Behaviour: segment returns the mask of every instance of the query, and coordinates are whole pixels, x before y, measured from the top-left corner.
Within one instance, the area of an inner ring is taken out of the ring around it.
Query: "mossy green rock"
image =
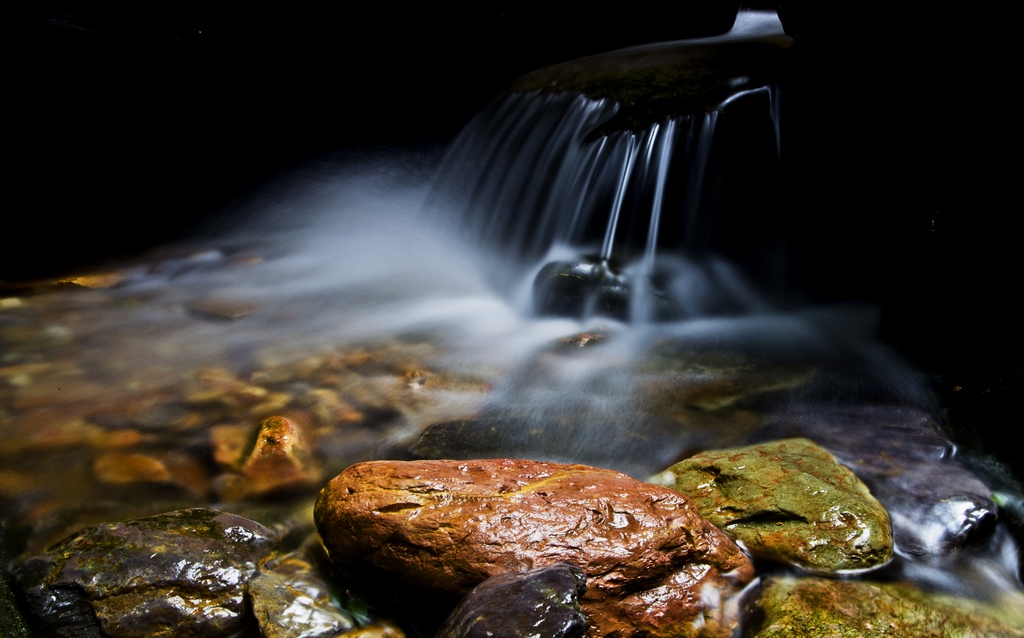
[[[852,572],[868,570],[889,563],[893,553],[892,529],[888,513],[871,495],[868,489],[851,471],[837,463],[827,451],[807,439],[793,438],[728,450],[705,452],[678,463],[658,477],[657,481],[691,497],[703,516],[748,550],[756,558],[784,562],[814,573]]]
[[[925,593],[906,584],[884,583],[816,578],[770,578],[765,582],[760,596],[753,606],[754,621],[747,634],[753,638],[778,638],[796,636],[807,638],[901,638],[950,637],[963,638],[977,636],[1024,637],[1024,616],[1018,593],[1017,600],[1002,604],[973,601],[942,595]]]

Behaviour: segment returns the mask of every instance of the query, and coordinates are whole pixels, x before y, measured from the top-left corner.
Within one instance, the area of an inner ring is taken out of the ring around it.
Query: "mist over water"
[[[245,206],[245,226],[222,232],[211,242],[227,264],[229,252],[260,254],[260,261],[241,268],[215,268],[173,276],[197,298],[211,295],[254,304],[259,310],[240,322],[208,328],[213,339],[270,341],[296,353],[319,344],[368,341],[406,335],[424,335],[439,346],[437,356],[442,367],[486,376],[493,390],[486,401],[495,411],[535,419],[624,425],[645,401],[638,367],[665,341],[693,351],[730,350],[763,361],[808,362],[835,371],[818,377],[813,400],[842,404],[866,399],[918,406],[931,405],[925,383],[897,355],[876,341],[877,310],[864,305],[779,310],[761,296],[726,259],[716,258],[698,264],[676,257],[682,276],[677,282],[693,300],[725,288],[745,300],[745,312],[719,316],[694,315],[679,321],[629,323],[607,317],[566,318],[536,316],[529,295],[537,272],[547,258],[576,255],[573,247],[554,245],[531,265],[496,249],[490,242],[467,233],[464,210],[438,207],[432,190],[436,178],[426,168],[439,162],[437,150],[397,152],[389,157],[328,162],[266,189]],[[599,333],[607,337],[598,346],[579,348],[569,357],[549,352],[558,341],[581,333]],[[159,288],[148,275],[134,286]],[[125,286],[124,295],[135,294],[133,286]],[[575,447],[587,447],[581,437]],[[596,446],[604,435],[594,434]]]

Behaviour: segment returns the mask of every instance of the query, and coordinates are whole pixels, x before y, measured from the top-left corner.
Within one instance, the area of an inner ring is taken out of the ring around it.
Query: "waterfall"
[[[730,179],[715,140],[722,116],[740,103],[762,100],[764,108],[737,110],[743,120],[751,110],[763,116],[758,125],[771,127],[772,148],[766,154],[778,161],[781,153],[779,89],[771,85],[737,92],[713,111],[671,117],[643,129],[600,132],[618,112],[618,104],[577,94],[513,93],[500,99],[479,114],[450,147],[427,205],[453,215],[471,242],[508,256],[506,260],[490,260],[482,266],[500,290],[522,290],[525,277],[559,277],[559,290],[540,293],[555,300],[550,308],[533,296],[533,310],[545,314],[585,316],[595,313],[636,321],[748,311],[763,305],[738,268],[718,255],[715,219],[722,179]],[[567,275],[589,289],[581,295],[561,288]]]

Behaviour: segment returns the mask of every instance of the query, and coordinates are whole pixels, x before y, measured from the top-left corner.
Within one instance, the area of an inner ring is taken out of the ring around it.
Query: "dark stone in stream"
[[[991,497],[993,491],[956,459],[957,448],[928,414],[909,408],[868,406],[809,411],[786,416],[770,431],[771,439],[780,436],[805,436],[824,446],[868,485],[872,493],[890,512],[897,551],[913,555],[943,555],[956,550],[972,540],[982,541],[993,529],[998,509]]]
[[[548,638],[575,638],[582,635],[586,628],[586,618],[581,611],[579,600],[586,591],[586,578],[581,568],[564,562],[523,572],[500,574],[491,577],[475,587],[454,610],[437,634],[435,638],[483,638],[500,635],[504,638],[528,638],[539,635]]]
[[[533,291],[534,311],[541,315],[581,318],[597,315],[623,320],[629,319],[630,286],[625,277],[612,271],[606,263],[587,261],[574,262],[551,262],[544,266],[535,278]]]
[[[236,515],[198,507],[123,522],[99,524],[84,529],[44,553],[24,561],[14,571],[30,611],[44,636],[91,636],[112,635],[130,637],[158,636],[205,637],[238,635],[251,621],[244,598],[246,587],[261,560],[273,549],[275,535],[258,523]]]
[[[547,264],[539,271],[534,281],[533,294],[534,311],[541,316],[560,316],[581,319],[593,316],[601,316],[623,321],[633,319],[633,297],[638,294],[629,279],[605,262],[586,258],[575,262],[554,261]],[[663,321],[682,318],[684,312],[666,293],[653,285],[643,301],[645,312],[650,320]]]

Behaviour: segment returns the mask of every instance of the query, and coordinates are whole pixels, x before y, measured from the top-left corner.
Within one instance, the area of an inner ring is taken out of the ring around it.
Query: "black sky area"
[[[540,66],[633,44],[672,39],[680,27],[662,3],[637,3],[603,14],[578,3],[481,5],[468,9],[382,3],[265,9],[239,4],[163,3],[116,10],[43,2],[12,10],[4,28],[10,44],[5,91],[9,196],[5,206],[0,280],[12,281],[56,274],[138,252],[187,233],[265,181],[317,157],[353,149],[445,143],[510,81]],[[794,278],[815,302],[868,301],[880,304],[883,336],[927,363],[985,368],[990,362],[1019,380],[1021,354],[1016,183],[1020,135],[1010,86],[1013,41],[998,16],[905,12],[843,4],[794,45],[787,75],[787,146],[790,153],[786,210],[767,211],[788,228]]]

